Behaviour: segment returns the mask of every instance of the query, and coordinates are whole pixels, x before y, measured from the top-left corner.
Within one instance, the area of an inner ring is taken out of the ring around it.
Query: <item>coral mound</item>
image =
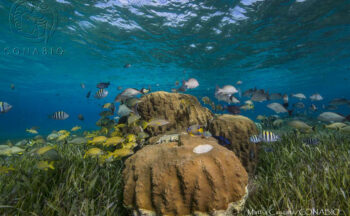
[[[213,118],[213,115],[209,109],[202,107],[200,103],[197,98],[191,95],[186,94],[174,93],[170,93],[162,91],[158,91],[144,96],[142,97],[137,109],[142,119],[149,120],[154,118],[167,119],[170,123],[161,127],[148,127],[147,130],[151,135],[156,135],[161,134],[167,131],[176,130],[187,129],[191,125],[197,124],[206,126],[209,120]]]
[[[188,135],[181,135],[179,142],[164,143],[156,145],[148,145],[126,160],[123,176],[125,185],[124,190],[124,202],[125,206],[134,210],[133,215],[232,215],[233,212],[241,210],[243,206],[248,193],[247,189],[248,175],[238,159],[233,152],[219,145],[214,138],[210,138],[192,137]]]
[[[255,134],[258,134],[258,131],[253,121],[246,117],[238,115],[231,115],[226,114],[216,117],[209,125],[209,129],[213,136],[220,136],[224,137],[230,141],[230,146],[228,146],[229,149],[234,151],[239,159],[240,159],[244,167],[245,167],[249,174],[253,174],[257,165],[258,161],[258,145],[253,143],[249,142],[249,137]]]

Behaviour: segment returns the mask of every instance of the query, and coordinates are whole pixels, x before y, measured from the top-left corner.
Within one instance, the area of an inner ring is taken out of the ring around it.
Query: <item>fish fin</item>
[[[204,131],[203,128],[200,128],[198,131],[199,131],[202,135]]]
[[[142,129],[146,129],[149,123],[145,121],[143,121],[142,124]]]
[[[54,165],[54,161],[53,161],[49,163],[49,169],[50,167],[53,171],[55,169],[53,165]]]

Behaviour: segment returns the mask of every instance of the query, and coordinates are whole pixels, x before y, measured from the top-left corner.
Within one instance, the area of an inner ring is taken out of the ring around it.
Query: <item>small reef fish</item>
[[[303,132],[309,133],[310,132],[315,131],[315,127],[312,127],[307,124],[304,122],[298,120],[294,120],[289,122],[288,123],[289,126],[299,130]]]
[[[251,98],[252,101],[259,102],[267,101],[268,99],[268,93],[264,93],[266,92],[264,90],[260,90],[255,92],[254,92]]]
[[[84,117],[81,113],[80,115],[79,113],[78,118],[80,121],[84,121]]]
[[[245,103],[247,104],[241,106],[240,109],[245,110],[243,111],[253,110],[254,109],[254,105],[249,103]]]
[[[0,174],[6,174],[10,172],[10,171],[14,171],[15,169],[12,167],[10,167],[0,166]]]
[[[217,139],[220,145],[227,146],[231,144],[231,142],[226,138],[222,136],[212,136]]]
[[[100,89],[96,92],[94,97],[98,99],[100,99],[104,98],[108,96],[108,91],[106,89],[102,88]]]
[[[275,112],[278,113],[287,113],[288,111],[285,107],[278,103],[271,103],[266,106]]]
[[[323,100],[323,98],[320,94],[317,93],[312,95],[309,97],[312,101],[319,101]]]
[[[239,80],[239,81],[236,82],[236,85],[241,85],[243,82]]]
[[[96,86],[97,88],[102,89],[108,88],[110,84],[110,82],[100,82],[102,83],[98,83]]]
[[[103,108],[106,109],[111,109],[111,110],[115,109],[115,107],[114,103],[107,103],[103,105]]]
[[[122,86],[118,86],[117,89],[118,90],[122,90],[123,87]]]
[[[141,117],[138,115],[130,115],[128,118],[127,123],[128,121],[128,125],[131,125],[137,122]]]
[[[230,104],[232,103],[237,104],[235,103],[240,103],[240,101],[232,95],[220,94],[219,94],[215,96],[218,100],[219,101],[223,101]]]
[[[224,109],[228,111],[230,113],[235,115],[240,114],[240,110],[241,108],[240,106],[230,105],[226,105],[228,106],[224,106]]]
[[[134,97],[140,94],[142,94],[142,92],[136,89],[132,88],[128,88],[124,90],[124,91],[117,95],[114,101],[117,102],[125,101],[126,99]]]
[[[182,85],[185,89],[193,89],[198,87],[199,86],[199,82],[194,78],[191,78],[187,80],[188,81],[183,80]]]
[[[12,109],[12,105],[11,105],[6,102],[1,102],[0,100],[0,113],[5,113]]]
[[[305,140],[304,138],[302,142],[305,144],[310,145],[315,145],[319,144],[319,140],[316,138],[306,138]]]
[[[143,94],[146,94],[150,92],[152,90],[150,88],[146,89],[147,88],[143,88],[139,91]]]
[[[261,141],[261,140],[258,135],[254,135],[249,138],[250,142],[255,143],[260,143]]]
[[[101,155],[102,155],[104,154],[103,150],[102,150],[99,148],[91,148],[87,151],[86,152],[84,156],[84,158],[89,157],[95,157]]]
[[[339,131],[343,133],[348,133],[349,135],[350,131],[350,126],[345,126],[347,127],[340,128]]]
[[[162,119],[154,119],[148,122],[143,122],[142,125],[143,129],[147,128],[149,126],[154,127],[159,126],[163,126],[169,124],[170,122],[166,120]]]
[[[141,102],[141,100],[137,98],[128,98],[130,99],[126,99],[124,104],[128,106],[130,108],[132,108],[136,106],[137,104]]]
[[[202,135],[205,139],[206,138],[212,137],[212,134],[208,131],[204,131]]]
[[[38,131],[34,129],[26,129],[26,133],[27,132],[31,134],[38,134]]]
[[[82,83],[80,85],[82,89],[85,89],[85,85],[86,84]]]
[[[49,162],[47,161],[39,161],[37,164],[37,168],[41,170],[48,171],[48,169],[52,169],[52,170],[56,169],[54,167],[54,161]]]
[[[131,66],[131,64],[127,63],[129,64],[126,64],[122,67],[125,68],[130,68]]]
[[[69,116],[66,112],[63,111],[58,111],[49,116],[49,118],[56,120],[65,120],[70,117]]]
[[[137,134],[137,139],[141,140],[146,139],[149,137],[149,134],[148,134],[144,132],[141,132]]]
[[[91,92],[92,91],[89,91],[86,96],[86,98],[90,98]]]
[[[88,144],[94,144],[92,145],[102,144],[106,142],[107,138],[104,136],[98,136],[96,137],[95,137],[91,140],[88,141]]]
[[[317,111],[317,106],[313,104],[311,104],[311,107],[310,105],[309,109],[314,112]]]
[[[305,108],[305,104],[301,102],[298,102],[294,104],[293,105],[294,108],[303,109]]]
[[[191,135],[191,136],[195,135],[199,135],[203,134],[204,130],[200,125],[194,125],[190,126],[187,130],[187,133]]]
[[[215,111],[223,111],[224,108],[223,107],[221,104],[219,104],[215,106]]]
[[[286,108],[288,108],[289,104],[289,98],[287,94],[284,94],[283,97],[283,106]]]
[[[71,131],[73,132],[77,131],[81,129],[81,126],[76,126],[72,128]]]
[[[109,111],[105,110],[101,112],[100,111],[99,115],[104,117],[109,116],[113,116],[114,114],[112,111],[108,110]]]
[[[55,148],[52,146],[45,146],[41,148],[36,151],[36,152],[38,155],[42,155],[51,150]]]
[[[209,104],[211,103],[211,99],[210,101],[209,97],[205,96],[206,97],[202,97],[202,99],[201,99],[203,103],[208,105]]]
[[[333,105],[327,105],[327,106],[323,108],[325,109],[330,110],[334,111],[332,110],[336,110],[339,108],[337,106]]]
[[[337,106],[349,104],[350,101],[344,98],[336,98],[332,100],[329,104],[330,105]]]
[[[283,126],[281,125],[285,122],[284,121],[283,119],[275,119],[277,120],[273,121],[272,125],[273,123],[273,126],[278,127]]]
[[[123,104],[121,105],[120,105],[118,110],[117,115],[121,117],[126,116],[127,116],[133,111],[124,104]]]
[[[341,122],[345,120],[346,119],[345,117],[333,112],[325,112],[321,113],[318,117],[318,120],[322,121],[331,122]]]
[[[296,98],[300,100],[306,99],[306,96],[305,95],[301,93],[296,93],[298,94],[292,94],[292,97]]]
[[[179,134],[168,134],[170,135],[165,135],[159,138],[157,142],[155,143],[158,144],[172,142],[177,142],[179,139]]]
[[[339,122],[334,123],[327,125],[323,126],[328,129],[334,129],[338,130],[344,127],[345,127],[349,125]]]
[[[215,95],[215,96],[220,95],[228,95],[230,96],[238,92],[238,91],[234,86],[230,85],[226,85],[221,88],[218,86],[216,86]]]
[[[7,146],[6,146],[0,149],[0,155],[9,156],[11,156],[17,154],[23,154],[23,153],[25,150],[16,146],[11,146],[13,147]]]
[[[253,140],[256,144],[259,140],[259,142],[267,142],[265,143],[275,142],[280,140],[280,137],[277,135],[269,131],[261,131],[263,132],[258,135],[259,136],[254,135],[249,138],[253,138],[249,140],[252,142]]]
[[[269,100],[277,100],[282,99],[282,94],[278,93],[274,93],[269,95]]]
[[[15,90],[15,85],[13,84],[10,85],[11,90]]]

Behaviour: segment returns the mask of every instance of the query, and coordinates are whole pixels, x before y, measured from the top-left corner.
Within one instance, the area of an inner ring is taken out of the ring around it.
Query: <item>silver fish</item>
[[[143,93],[138,90],[133,88],[128,88],[126,89],[115,98],[115,102],[120,102],[133,97],[134,97],[138,95]]]
[[[271,100],[277,100],[282,99],[282,95],[279,93],[274,93],[270,95],[269,98]]]
[[[230,85],[226,85],[221,88],[218,87],[220,86],[217,86],[215,91],[215,95],[232,95],[238,92],[238,91],[234,86]]]
[[[271,109],[277,113],[287,113],[288,111],[287,109],[280,104],[278,103],[270,103],[272,104],[268,104],[267,107]]]
[[[102,88],[100,89],[96,92],[96,93],[94,97],[98,99],[100,99],[104,98],[108,96],[108,91]]]
[[[345,117],[333,112],[324,112],[322,113],[318,116],[318,120],[322,121],[333,122],[341,122],[345,120],[346,119]]]
[[[51,118],[55,120],[67,120],[65,119],[69,118],[69,116],[66,112],[62,111],[58,111],[49,116]]]
[[[0,102],[0,113],[5,113],[12,109],[12,105],[11,105],[6,102]]]
[[[187,89],[193,89],[198,87],[199,85],[199,83],[196,79],[192,78],[188,79],[190,80],[184,81],[183,82],[183,86]]]
[[[118,116],[122,117],[125,116],[127,116],[133,111],[129,108],[124,104],[123,104],[119,106],[118,113],[117,111]]]

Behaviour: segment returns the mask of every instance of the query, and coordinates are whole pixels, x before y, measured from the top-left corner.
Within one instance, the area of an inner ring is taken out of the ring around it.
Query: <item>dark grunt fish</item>
[[[224,146],[229,145],[231,144],[229,140],[222,136],[212,136],[218,140],[219,144]]]
[[[100,89],[108,88],[110,84],[110,82],[100,82],[102,83],[98,83],[96,87]]]
[[[89,98],[91,94],[91,91],[89,91],[86,96],[86,98]]]

